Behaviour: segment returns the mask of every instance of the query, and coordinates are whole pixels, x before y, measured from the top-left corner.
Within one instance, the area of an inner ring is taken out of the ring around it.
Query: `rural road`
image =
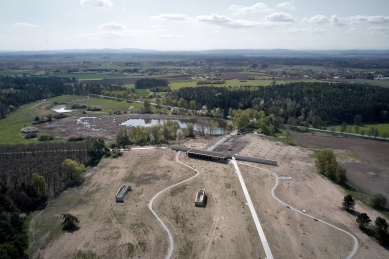
[[[206,149],[207,151],[211,151],[213,150],[223,143],[232,136],[237,134],[237,131],[236,130],[234,131],[229,134],[225,136],[214,144]]]
[[[273,255],[272,255],[270,247],[265,236],[264,232],[260,223],[256,212],[245,184],[239,168],[237,162],[233,156],[231,162],[234,166],[237,174],[241,185],[248,205],[258,232],[261,241],[265,252],[266,256],[267,259],[273,259]]]
[[[153,214],[162,226],[166,232],[168,236],[169,240],[169,248],[165,257],[165,259],[170,259],[172,255],[174,248],[174,241],[170,231],[169,230],[162,220],[152,208],[153,202],[159,195],[169,189],[179,185],[192,179],[198,176],[199,172],[195,169],[187,165],[180,161],[179,162],[178,156],[182,152],[178,151],[176,157],[176,161],[181,164],[187,167],[196,172],[196,174],[187,179],[180,182],[172,185],[159,192],[150,200],[149,205],[149,209]]]
[[[240,162],[238,163],[240,164],[252,167],[271,173],[275,176],[276,181],[274,186],[271,191],[271,194],[273,197],[275,199],[280,203],[286,206],[292,210],[313,219],[317,220],[317,221],[327,225],[347,234],[351,237],[353,238],[354,244],[353,248],[346,258],[346,259],[350,259],[354,256],[357,251],[359,243],[356,237],[350,233],[338,227],[320,219],[316,218],[313,216],[303,212],[285,203],[275,196],[274,192],[278,185],[278,180],[279,178],[283,179],[282,177],[278,177],[278,175],[271,171],[263,168],[244,163]]]

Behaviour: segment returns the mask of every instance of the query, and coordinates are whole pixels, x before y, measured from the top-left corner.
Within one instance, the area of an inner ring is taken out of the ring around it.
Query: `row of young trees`
[[[295,83],[277,84],[271,87],[257,86],[227,87],[209,87],[182,88],[169,94],[176,102],[182,98],[188,103],[193,100],[199,108],[205,105],[210,109],[217,108],[222,109],[225,119],[228,115],[228,109],[242,109],[252,108],[256,110],[264,110],[268,114],[272,114],[282,119],[284,123],[291,119],[302,125],[306,122],[317,127],[325,126],[327,124],[340,124],[344,121],[351,123],[354,119],[356,115],[361,115],[365,122],[370,122],[389,121],[389,116],[381,116],[389,111],[389,89],[381,87],[342,83],[336,83],[338,84],[317,82],[310,83],[302,82],[293,82]]]
[[[108,150],[105,146],[104,141],[98,139],[79,142],[70,142],[37,144],[19,145],[0,145],[0,258],[24,258],[24,252],[28,245],[28,240],[26,226],[24,223],[26,212],[33,210],[46,201],[47,197],[54,195],[70,184],[80,182],[82,174],[85,170],[85,164],[95,164],[106,154]],[[69,214],[63,214],[64,220],[63,229],[68,231],[73,229],[78,220]]]

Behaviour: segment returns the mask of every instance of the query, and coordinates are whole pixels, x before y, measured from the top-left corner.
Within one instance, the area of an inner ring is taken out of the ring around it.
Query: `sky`
[[[134,48],[160,50],[199,50],[222,49],[307,49],[311,50],[352,49],[389,49],[389,0],[293,0],[289,1],[211,0],[6,0],[0,0],[0,50],[7,51],[47,50],[120,48]]]

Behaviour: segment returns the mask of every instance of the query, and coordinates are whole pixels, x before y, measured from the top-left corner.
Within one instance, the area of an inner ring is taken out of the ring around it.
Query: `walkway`
[[[268,243],[260,223],[254,207],[247,189],[237,163],[234,157],[233,157],[231,161],[235,168],[241,185],[248,205],[253,218],[264,249],[266,256],[267,259],[273,259],[273,255],[272,254]]]
[[[354,244],[353,248],[346,258],[346,259],[350,259],[354,256],[357,251],[358,247],[358,241],[356,237],[350,233],[338,227],[320,219],[316,218],[313,216],[303,212],[285,203],[275,196],[274,192],[278,185],[278,180],[279,178],[284,179],[283,177],[279,177],[273,172],[269,170],[255,166],[249,164],[243,163],[238,163],[240,164],[252,167],[271,173],[275,176],[276,182],[274,186],[271,191],[271,194],[273,197],[275,199],[280,203],[286,206],[292,210],[317,221],[323,223],[340,231],[347,234],[351,237],[353,238]]]
[[[182,152],[178,151],[176,157],[176,161],[181,164],[195,171],[196,173],[197,174],[189,178],[178,183],[172,185],[159,192],[150,200],[149,205],[149,209],[153,214],[162,226],[166,232],[168,236],[169,240],[169,246],[165,259],[170,259],[172,255],[174,248],[174,241],[171,233],[165,224],[162,220],[152,208],[153,202],[159,195],[167,190],[190,180],[198,176],[199,172],[195,169],[185,164],[178,160],[179,154]]]

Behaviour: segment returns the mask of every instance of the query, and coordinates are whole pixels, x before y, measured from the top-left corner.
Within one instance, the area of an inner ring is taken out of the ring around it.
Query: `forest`
[[[209,86],[190,88],[182,88],[169,94],[173,99],[177,101],[182,98],[188,103],[193,100],[197,103],[197,110],[206,105],[207,109],[222,108],[225,119],[229,114],[229,110],[245,109],[252,108],[256,110],[264,110],[268,114],[272,114],[282,119],[281,123],[286,123],[289,119],[294,120],[298,119],[323,126],[330,124],[340,124],[343,122],[352,123],[356,115],[361,115],[364,122],[387,122],[389,118],[386,113],[389,111],[389,89],[372,86],[341,83],[327,83],[315,82],[311,83],[301,82],[293,82],[295,83],[277,84],[271,87],[265,87],[261,86],[255,87],[251,86],[231,87],[209,87]]]
[[[160,87],[168,87],[169,83],[170,82],[166,79],[148,78],[144,78],[137,80],[135,83],[135,88],[138,89],[150,89]]]

